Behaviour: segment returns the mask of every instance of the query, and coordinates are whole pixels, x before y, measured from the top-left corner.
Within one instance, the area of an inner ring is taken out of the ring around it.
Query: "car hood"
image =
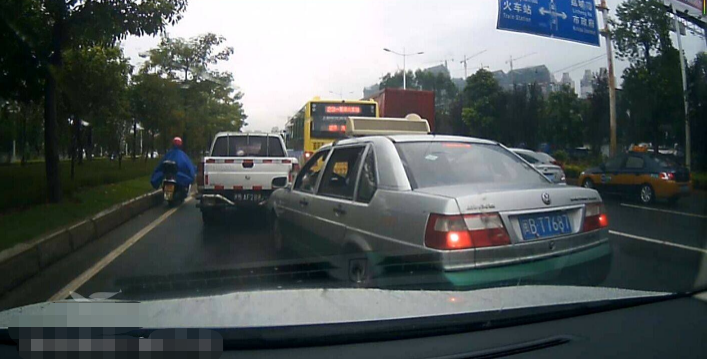
[[[0,327],[131,327],[154,328],[253,328],[322,324],[332,324],[431,317],[445,315],[488,313],[506,310],[576,304],[627,299],[666,296],[670,293],[653,292],[608,288],[561,286],[520,286],[476,290],[464,292],[444,291],[403,291],[368,289],[308,289],[246,292],[239,292],[216,296],[161,300],[144,302],[68,301],[36,304],[0,312]]]

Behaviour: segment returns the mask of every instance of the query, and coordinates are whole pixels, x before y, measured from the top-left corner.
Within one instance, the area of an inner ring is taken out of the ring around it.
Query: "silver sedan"
[[[274,238],[277,246],[286,245],[313,257],[343,256],[346,260],[337,265],[347,267],[349,280],[361,282],[400,276],[413,268],[432,269],[456,287],[484,285],[501,281],[517,281],[599,263],[600,272],[590,272],[598,277],[607,274],[611,256],[608,240],[608,221],[599,193],[590,189],[555,185],[536,169],[496,142],[465,137],[430,135],[391,135],[345,139],[319,149],[302,168],[293,184],[274,192],[268,203]]]
[[[551,162],[551,161],[556,162],[553,158],[546,154],[538,153],[527,149],[511,148],[510,150],[518,155],[522,158],[527,161],[553,182],[559,184],[566,184],[566,178],[562,167]]]

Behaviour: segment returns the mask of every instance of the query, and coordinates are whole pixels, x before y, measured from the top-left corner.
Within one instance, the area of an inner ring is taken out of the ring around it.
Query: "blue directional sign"
[[[595,6],[593,0],[499,0],[499,7],[497,29],[514,31],[567,40],[592,45],[599,46],[599,34]]]

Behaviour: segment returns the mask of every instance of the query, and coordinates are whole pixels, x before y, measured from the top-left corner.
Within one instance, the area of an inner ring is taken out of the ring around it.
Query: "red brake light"
[[[662,180],[675,180],[675,175],[676,174],[667,172],[663,172],[659,175]]]
[[[216,162],[215,159],[208,159],[204,162],[207,163],[211,164]]]
[[[426,229],[425,238],[425,245],[431,248],[446,250],[451,250],[506,245],[510,244],[510,239],[499,215],[495,213],[490,214],[464,215],[466,216],[456,215],[449,216],[434,214],[430,214]]]
[[[595,203],[597,204],[590,204],[586,205],[585,212],[585,216],[584,220],[583,231],[585,232],[608,227],[609,223],[608,221],[608,217],[605,212],[603,204]]]

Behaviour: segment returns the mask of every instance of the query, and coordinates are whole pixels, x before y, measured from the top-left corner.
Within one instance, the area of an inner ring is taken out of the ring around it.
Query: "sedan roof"
[[[355,138],[349,138],[340,140],[334,143],[337,145],[342,145],[359,143],[364,142],[374,142],[382,140],[388,140],[396,143],[415,142],[462,142],[467,143],[490,144],[494,145],[498,144],[497,142],[478,138],[461,136],[445,135],[424,134],[422,135],[400,135],[378,136],[367,136]],[[331,143],[323,146],[322,148],[330,147]]]

